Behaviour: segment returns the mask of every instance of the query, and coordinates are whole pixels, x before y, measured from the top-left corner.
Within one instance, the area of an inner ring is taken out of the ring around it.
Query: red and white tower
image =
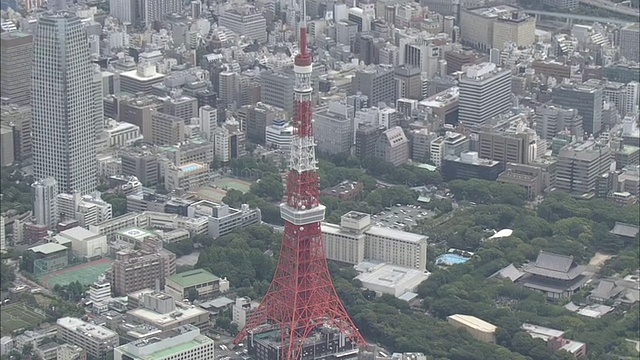
[[[336,292],[328,269],[321,229],[321,224],[325,216],[325,207],[319,203],[319,188],[312,122],[312,59],[307,50],[307,39],[304,0],[303,1],[299,39],[299,50],[294,63],[295,77],[293,127],[294,131],[287,185],[287,201],[280,205],[281,217],[285,220],[284,233],[277,267],[268,292],[246,325],[234,340],[236,344],[254,333],[277,330],[281,344],[278,359],[283,360],[296,360],[301,358],[305,342],[321,328],[338,329],[352,347],[366,344],[364,340],[350,318]]]

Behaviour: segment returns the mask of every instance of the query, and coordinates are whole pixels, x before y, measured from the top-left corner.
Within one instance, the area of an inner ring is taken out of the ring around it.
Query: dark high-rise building
[[[2,55],[0,58],[0,96],[3,98],[8,98],[10,103],[21,105],[29,105],[31,97],[31,72],[33,49],[33,36],[28,34],[14,31],[12,32],[3,32],[0,36],[0,51]]]
[[[583,129],[586,133],[596,135],[600,133],[602,129],[602,116],[603,94],[603,88],[595,86],[581,85],[573,84],[575,85],[562,85],[553,89],[551,95],[553,103],[562,107],[576,109],[578,113],[583,119]]]
[[[402,65],[397,67],[396,66],[394,73],[396,89],[396,99],[405,98],[418,100],[422,100],[422,78],[420,68],[406,65]]]
[[[356,136],[355,155],[360,159],[362,159],[374,156],[376,152],[378,140],[379,138],[385,130],[385,126],[381,126],[369,124],[360,124],[356,132]]]

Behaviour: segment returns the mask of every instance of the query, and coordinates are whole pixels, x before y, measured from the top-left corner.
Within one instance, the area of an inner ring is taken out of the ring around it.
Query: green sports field
[[[21,329],[33,328],[41,323],[45,320],[46,317],[36,312],[22,303],[16,303],[14,304],[3,305],[0,310],[0,331],[4,336],[16,330]]]
[[[89,285],[96,281],[100,275],[111,267],[111,260],[105,259],[99,260],[79,265],[68,268],[41,276],[40,282],[51,290],[56,285],[64,286],[76,281],[77,281],[84,285]]]
[[[250,190],[251,183],[247,181],[229,177],[223,177],[221,178],[215,179],[214,184],[220,188],[228,190],[233,189],[246,193]]]

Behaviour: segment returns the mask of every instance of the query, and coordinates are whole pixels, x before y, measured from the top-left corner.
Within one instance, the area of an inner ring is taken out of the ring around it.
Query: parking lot
[[[376,225],[382,227],[400,230],[408,231],[417,225],[417,221],[435,216],[435,213],[429,210],[424,209],[419,206],[413,205],[399,206],[397,205],[386,209],[382,212],[372,216],[372,222]]]

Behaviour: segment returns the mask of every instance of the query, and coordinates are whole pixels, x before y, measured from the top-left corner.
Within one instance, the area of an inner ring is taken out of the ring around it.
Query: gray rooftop
[[[615,235],[617,235],[623,237],[633,238],[637,236],[640,231],[640,227],[636,225],[629,224],[625,223],[617,222],[616,223],[614,227],[610,232]]]
[[[577,264],[574,260],[573,256],[569,256],[561,255],[540,251],[535,263],[527,265],[524,270],[526,272],[532,274],[560,280],[573,280],[583,273],[584,267]]]
[[[489,276],[489,279],[495,278],[498,279],[508,279],[512,281],[513,282],[517,280],[522,277],[524,273],[516,268],[513,264],[513,263]]]

